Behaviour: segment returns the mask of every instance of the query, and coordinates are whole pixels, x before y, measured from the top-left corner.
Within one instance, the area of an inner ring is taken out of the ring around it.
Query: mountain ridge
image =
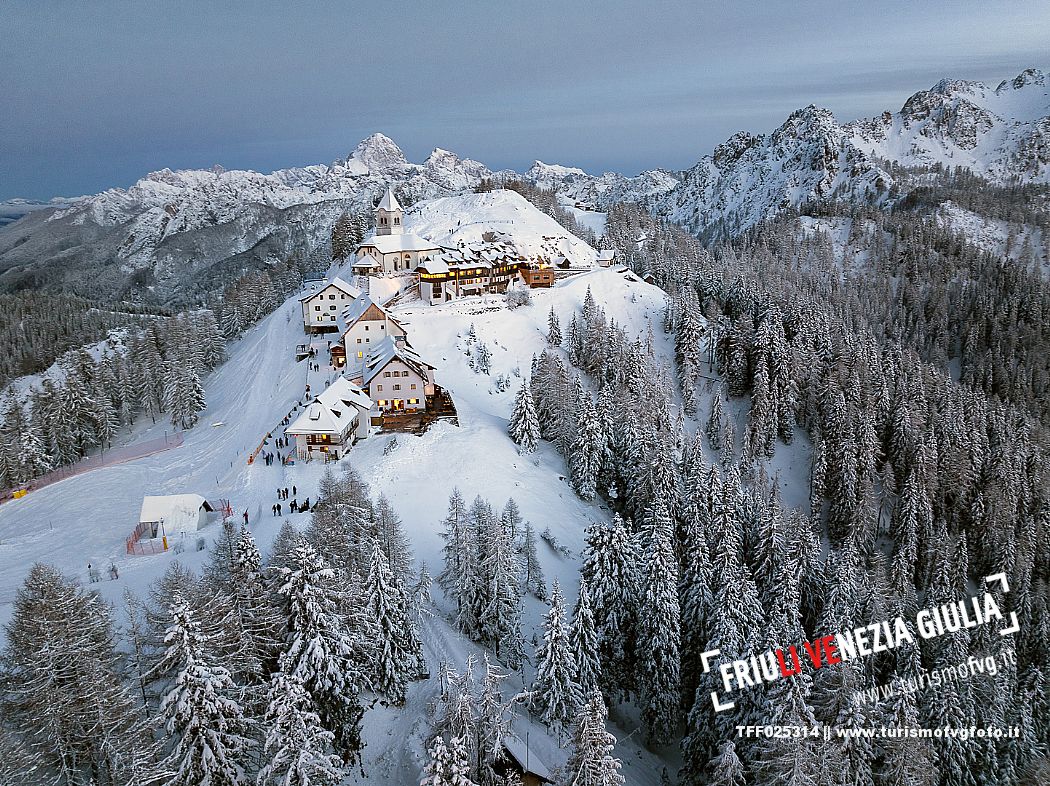
[[[330,163],[280,169],[264,174],[250,170],[156,170],[130,186],[51,205],[39,205],[0,231],[0,290],[53,285],[110,297],[130,294],[123,279],[144,281],[129,296],[164,303],[198,297],[231,272],[264,266],[325,243],[328,229],[343,211],[366,210],[386,187],[393,186],[405,203],[462,193],[488,178],[519,178],[559,192],[564,199],[602,210],[617,202],[635,202],[705,238],[732,236],[782,212],[813,201],[844,200],[880,205],[902,194],[908,184],[896,180],[886,164],[923,168],[965,167],[994,182],[1050,183],[1050,94],[1043,71],[1029,68],[993,89],[979,82],[946,79],[909,97],[898,111],[843,124],[828,110],[812,104],[794,111],[770,133],[736,132],[687,170],[649,169],[631,177],[613,171],[594,176],[579,168],[536,161],[523,173],[492,170],[483,163],[438,147],[421,163],[412,163],[393,139],[377,132],[365,138],[346,156]]]

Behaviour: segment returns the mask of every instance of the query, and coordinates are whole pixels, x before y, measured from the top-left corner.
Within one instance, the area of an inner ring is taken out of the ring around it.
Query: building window
[[[331,311],[335,311],[337,310],[337,306],[333,304],[334,305],[330,305],[330,309]]]
[[[315,305],[315,311],[319,311],[321,310],[321,306],[319,305]]]
[[[391,376],[391,372],[387,371],[388,372],[384,372],[383,376],[387,378],[388,378]]]
[[[409,404],[417,404],[419,403],[417,398],[410,398],[408,401]]]
[[[364,329],[367,332],[369,330],[369,326],[365,324]]]
[[[329,294],[329,298],[330,300],[334,300],[335,298],[335,294],[333,293],[334,294]]]
[[[360,360],[363,356],[363,352],[362,351],[358,351],[357,354],[357,356]]]
[[[382,385],[377,385],[377,391],[382,391]]]
[[[394,223],[395,225],[399,225],[400,223],[400,217],[395,216],[394,219]]]
[[[411,390],[415,390],[417,386],[413,382],[410,387]]]
[[[356,341],[357,344],[361,344],[362,343],[362,339],[361,338],[357,338]]]
[[[395,384],[393,387],[395,391],[399,390],[401,389],[401,385],[399,384]]]

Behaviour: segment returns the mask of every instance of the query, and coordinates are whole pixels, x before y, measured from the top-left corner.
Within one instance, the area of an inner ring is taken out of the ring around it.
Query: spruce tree
[[[442,737],[436,736],[431,743],[428,752],[430,757],[424,769],[424,776],[419,786],[477,786],[468,776],[470,765],[463,738],[454,737],[446,744]]]
[[[164,697],[160,707],[167,733],[175,742],[164,764],[174,774],[169,783],[190,786],[207,783],[216,786],[235,786],[244,782],[244,763],[251,744],[248,735],[249,723],[235,696],[236,687],[228,670],[209,661],[206,650],[207,641],[189,606],[177,593],[171,605],[172,623],[165,638],[168,648],[165,659],[176,671],[175,683]]]
[[[621,762],[613,756],[615,737],[606,730],[607,709],[600,691],[593,690],[587,703],[577,716],[573,737],[573,749],[565,768],[564,783],[568,786],[623,786],[626,780],[620,772]]]
[[[365,660],[366,641],[356,637],[361,634],[350,629],[340,609],[340,593],[335,581],[335,573],[308,543],[300,542],[294,547],[287,566],[279,569],[280,580],[278,591],[283,600],[286,624],[285,647],[279,659],[280,670],[297,678],[310,696],[325,728],[334,733],[336,749],[346,762],[357,758],[361,747],[360,730],[364,711],[359,697],[369,665]]]
[[[581,576],[579,595],[572,617],[570,637],[570,642],[577,669],[577,682],[582,696],[590,696],[599,686],[601,668],[598,636],[590,601],[590,596],[586,578]]]
[[[414,670],[418,647],[413,640],[413,631],[407,612],[407,598],[388,567],[385,555],[377,543],[373,551],[367,583],[367,606],[375,625],[375,644],[376,654],[373,685],[376,690],[385,695],[395,704],[400,705],[404,703],[408,683]]]
[[[516,396],[514,405],[508,427],[508,431],[513,441],[519,445],[519,452],[523,454],[533,453],[540,435],[540,429],[533,398],[529,391],[527,382],[523,381]]]
[[[562,343],[562,334],[560,321],[552,305],[548,317],[548,329],[547,338],[548,344],[552,347],[560,347]]]
[[[642,683],[642,716],[651,739],[664,742],[669,740],[677,724],[680,684],[680,613],[678,593],[678,569],[672,546],[673,531],[671,521],[662,503],[657,503],[650,528],[645,571],[646,577],[642,602],[645,613],[640,616],[639,637],[639,649],[644,653]]]
[[[3,651],[4,690],[0,705],[7,724],[18,728],[25,742],[14,750],[42,768],[41,782],[83,783],[94,782],[123,786],[151,782],[162,772],[156,765],[157,748],[140,706],[127,689],[114,643],[114,635],[108,608],[96,594],[85,592],[76,582],[66,579],[53,567],[35,564],[15,597],[11,619],[5,629],[6,645]]]
[[[265,722],[268,729],[263,747],[263,765],[257,777],[257,786],[336,786],[346,774],[342,762],[332,751],[334,734],[323,727],[320,718],[312,708],[310,697],[297,677],[278,671],[272,675],[265,717]]]
[[[536,674],[531,693],[532,706],[544,723],[560,736],[566,731],[583,701],[577,682],[577,671],[570,644],[569,631],[565,623],[565,612],[559,583],[555,581],[552,590],[550,608],[545,617],[543,638],[536,652]]]

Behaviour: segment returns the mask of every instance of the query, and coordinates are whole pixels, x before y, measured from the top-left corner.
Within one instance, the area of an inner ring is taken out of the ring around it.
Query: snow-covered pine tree
[[[712,760],[709,765],[711,776],[708,782],[711,786],[746,786],[745,768],[736,752],[734,741],[726,741],[720,746],[718,754]]]
[[[325,728],[334,733],[336,748],[345,761],[356,760],[361,746],[360,730],[364,712],[359,695],[372,665],[366,661],[367,640],[360,640],[363,631],[350,629],[340,610],[340,591],[335,582],[335,574],[309,543],[301,542],[294,547],[287,566],[279,569],[280,579],[279,593],[283,599],[286,624],[286,647],[279,659],[280,670],[297,678],[310,696]]]
[[[537,549],[537,541],[535,531],[530,522],[525,522],[522,539],[521,556],[523,575],[522,585],[525,592],[531,592],[538,600],[547,600],[546,586],[541,565],[538,558]]]
[[[199,413],[206,408],[206,400],[204,391],[196,365],[184,356],[167,362],[164,380],[164,391],[163,406],[168,411],[173,426],[184,429],[192,427],[199,420]]]
[[[591,526],[587,531],[584,563],[580,574],[586,580],[598,634],[603,690],[613,698],[627,697],[637,686],[636,651],[639,586],[635,546],[622,520],[617,514],[610,525],[599,523]]]
[[[319,483],[319,498],[310,523],[305,533],[307,539],[331,568],[339,572],[344,582],[357,581],[366,574],[370,563],[372,549],[377,536],[367,487],[352,467],[347,468],[338,477],[327,466]],[[392,517],[385,522],[392,525],[396,517],[389,511]]]
[[[161,774],[156,765],[157,748],[140,704],[127,689],[114,644],[114,634],[107,606],[97,594],[87,592],[52,567],[36,563],[30,570],[14,601],[11,621],[5,626],[6,644],[2,654],[5,686],[0,706],[7,728],[17,730],[23,742],[14,746],[41,767],[39,783],[88,783],[92,781],[122,786],[152,782]],[[22,783],[29,772],[23,772],[9,783]]]
[[[606,730],[607,708],[600,692],[596,689],[589,694],[590,698],[577,716],[573,736],[573,750],[566,764],[563,783],[567,786],[623,786],[626,780],[620,772],[621,762],[613,756],[615,737]]]
[[[393,509],[385,496],[380,494],[373,508],[374,528],[389,569],[397,585],[404,591],[410,576],[412,557],[409,541],[400,518]]]
[[[458,489],[453,489],[449,502],[448,512],[444,520],[441,535],[443,541],[444,568],[436,580],[456,607],[456,618],[460,619],[470,611],[466,603],[466,591],[476,573],[477,547],[464,501]]]
[[[407,597],[388,567],[385,555],[377,543],[373,551],[366,587],[367,607],[375,624],[375,644],[376,656],[372,683],[376,691],[385,695],[396,705],[404,704],[407,687],[416,666],[416,652],[420,649],[413,639],[413,629],[408,617]]]
[[[602,459],[602,453],[607,440],[601,429],[601,425],[589,395],[585,394],[577,403],[577,419],[574,439],[567,455],[573,488],[582,499],[591,500],[595,498],[597,481]]]
[[[577,682],[576,666],[570,644],[569,631],[565,621],[564,605],[559,583],[555,579],[551,595],[550,608],[545,616],[543,637],[536,652],[536,676],[531,691],[531,704],[542,720],[560,737],[565,733],[583,701]]]
[[[650,520],[645,570],[646,577],[641,607],[645,609],[639,620],[639,649],[644,653],[642,683],[642,715],[650,739],[662,742],[668,742],[677,724],[680,699],[680,613],[678,591],[678,568],[673,549],[673,524],[662,502],[657,503]]]
[[[263,751],[263,764],[256,781],[259,786],[336,786],[346,774],[341,759],[332,752],[334,734],[323,727],[320,718],[313,709],[310,697],[296,676],[277,671],[272,676],[265,719],[267,729]]]
[[[521,592],[518,581],[518,566],[512,540],[503,520],[491,517],[488,522],[489,531],[485,540],[485,551],[479,567],[485,589],[485,607],[479,615],[479,639],[494,648],[495,654],[509,666],[516,669],[524,658],[524,649],[520,626],[520,600]]]
[[[548,325],[547,342],[552,347],[560,347],[562,343],[562,334],[560,322],[552,304],[548,317]]]
[[[528,454],[534,452],[537,442],[540,437],[540,429],[534,401],[527,382],[523,381],[516,396],[508,428],[508,432],[514,442],[519,445],[519,453]]]
[[[579,595],[571,620],[570,642],[577,669],[577,681],[582,696],[589,696],[599,687],[601,668],[598,637],[590,600],[586,577],[581,576]]]
[[[447,744],[441,736],[436,736],[431,743],[428,752],[430,757],[424,769],[424,776],[419,786],[477,786],[468,776],[470,765],[463,738],[453,737]]]
[[[171,609],[172,623],[165,638],[168,648],[165,659],[176,671],[175,683],[162,699],[160,710],[165,722],[165,728],[173,744],[164,765],[174,774],[168,782],[174,786],[197,786],[204,783],[213,786],[236,786],[245,782],[244,766],[251,743],[248,735],[250,724],[235,696],[237,689],[229,672],[206,658],[206,640],[188,604],[178,593],[173,599]]]

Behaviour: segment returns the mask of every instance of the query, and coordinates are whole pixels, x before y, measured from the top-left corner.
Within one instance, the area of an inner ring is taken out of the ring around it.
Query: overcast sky
[[[989,0],[730,2],[484,2],[361,2],[300,0],[272,2],[0,0],[0,198],[83,194],[130,184],[152,169],[212,166],[261,170],[326,162],[346,155],[362,137],[380,130],[398,142],[411,160],[420,161],[435,147],[447,148],[496,168],[526,169],[534,159],[630,173],[656,166],[684,169],[736,130],[769,131],[796,107],[816,102],[845,120],[899,108],[907,96],[947,76],[997,83],[1027,68],[1050,66],[1050,0],[1000,2]]]

